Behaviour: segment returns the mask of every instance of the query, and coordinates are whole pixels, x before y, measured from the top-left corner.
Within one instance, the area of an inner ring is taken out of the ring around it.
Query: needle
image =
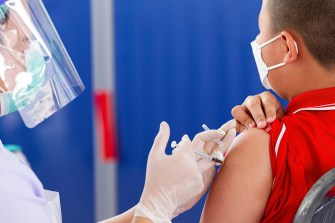
[[[206,154],[198,151],[196,150],[194,150],[194,153],[204,158],[214,162],[216,163],[223,164],[223,161],[217,158]],[[171,143],[171,147],[175,149],[178,145],[176,141],[174,141]],[[209,131],[207,130],[211,130],[206,126],[208,125],[203,124],[202,126],[204,130]],[[219,145],[222,143],[220,140],[216,139],[213,140]]]
[[[214,157],[211,156],[195,150],[194,153],[200,156],[202,156],[202,157],[217,163],[223,164],[223,161]]]

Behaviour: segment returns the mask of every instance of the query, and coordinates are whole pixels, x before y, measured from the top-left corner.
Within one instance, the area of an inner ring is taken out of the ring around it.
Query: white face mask
[[[17,108],[13,100],[12,99],[12,93],[10,92],[4,92],[0,94],[0,116],[3,116],[9,114],[9,113],[17,111]]]
[[[42,85],[45,79],[45,74],[46,62],[45,58],[37,41],[32,41],[29,46],[24,52],[24,54],[10,49],[4,46],[0,45],[0,48],[9,50],[18,55],[23,57],[25,64],[26,72],[21,72],[16,75],[15,80],[16,84],[14,89],[10,91],[5,90],[0,88],[3,92],[0,95],[0,117],[16,111],[24,107],[29,103],[33,93],[35,91]],[[16,66],[14,65],[11,67],[3,68],[2,76],[4,76],[7,69],[12,69]],[[4,60],[2,57],[3,62],[4,64]]]
[[[262,57],[261,49],[267,45],[268,45],[278,39],[283,35],[279,35],[275,37],[260,45],[254,40],[251,44],[252,49],[255,60],[258,70],[260,78],[261,81],[263,86],[267,89],[271,89],[271,86],[268,80],[268,72],[271,70],[285,65],[285,63],[280,63],[276,65],[270,66],[272,67],[267,67]],[[296,47],[297,52],[298,54],[298,48],[296,42],[294,42]]]

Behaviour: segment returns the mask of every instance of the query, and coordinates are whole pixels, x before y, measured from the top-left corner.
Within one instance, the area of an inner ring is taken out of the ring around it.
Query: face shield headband
[[[27,127],[33,127],[41,122],[62,108],[77,97],[84,89],[83,84],[68,54],[59,37],[57,32],[44,7],[43,3],[39,0],[0,0],[0,117],[18,110]]]

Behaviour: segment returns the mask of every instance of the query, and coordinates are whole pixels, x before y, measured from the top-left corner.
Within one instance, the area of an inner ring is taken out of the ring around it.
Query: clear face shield
[[[27,127],[32,128],[62,108],[67,104],[73,100],[84,90],[84,86],[70,58],[67,53],[41,0],[0,0],[0,116],[2,116],[15,111],[19,111],[20,115]]]

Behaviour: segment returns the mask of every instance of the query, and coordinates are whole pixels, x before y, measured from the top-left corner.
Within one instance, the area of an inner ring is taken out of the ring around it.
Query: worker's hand
[[[235,106],[232,110],[232,115],[237,121],[236,129],[238,132],[242,132],[246,129],[253,128],[253,127],[262,128],[266,127],[267,123],[271,123],[277,118],[281,119],[284,115],[285,111],[283,107],[278,100],[272,93],[268,92],[264,92],[254,96],[250,96],[246,98],[242,105]]]
[[[236,121],[233,119],[224,124],[218,129],[221,133],[222,136],[219,138],[220,142],[220,144],[219,144],[213,140],[217,133],[217,131],[215,130],[205,131],[197,134],[193,140],[192,142],[199,146],[196,146],[197,150],[203,152],[207,154],[212,155],[217,151],[219,151],[224,154],[225,154],[228,149],[232,143],[236,135]]]
[[[187,135],[184,136],[178,146],[174,151],[172,155],[166,155],[165,150],[169,139],[170,131],[168,124],[163,122],[160,127],[160,131],[156,137],[149,155],[148,159],[145,186],[141,197],[140,202],[137,206],[134,217],[144,217],[154,222],[171,222],[172,218],[189,209],[200,199],[207,190],[215,174],[214,162],[203,159],[198,159],[194,153],[194,149],[201,149],[206,144],[208,140],[212,140],[215,138],[221,138],[223,134],[216,130],[211,130],[210,136],[192,143]],[[206,180],[202,179],[206,174]]]
[[[217,152],[225,154],[228,149],[232,143],[236,135],[235,124],[235,120],[231,120],[223,125],[218,130],[211,130],[202,132],[197,134],[192,141],[194,149],[196,150],[224,160],[224,156],[222,154],[222,158],[217,156]],[[198,166],[202,174],[202,178],[206,189],[204,193],[208,190],[207,189],[212,183],[215,171],[214,164],[213,162],[209,162],[205,159],[200,156],[197,156]],[[220,144],[214,141],[214,139],[220,140]]]

